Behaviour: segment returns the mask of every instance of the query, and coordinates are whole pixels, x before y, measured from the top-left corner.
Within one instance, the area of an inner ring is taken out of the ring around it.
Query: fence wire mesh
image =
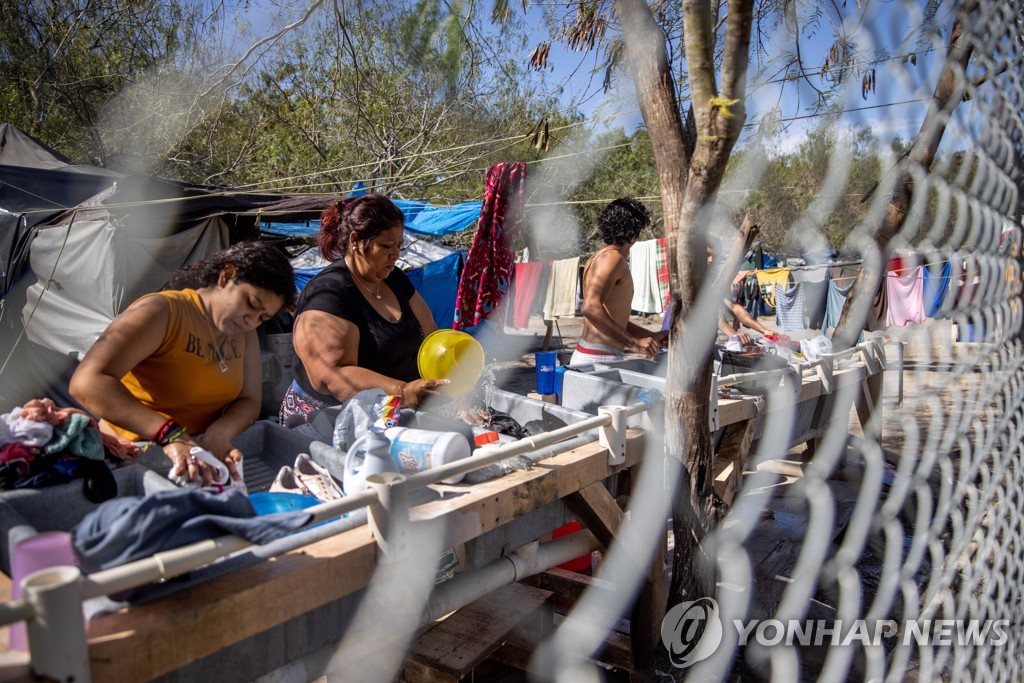
[[[792,404],[773,413],[746,467],[747,475],[731,510],[707,541],[716,560],[717,579],[714,597],[723,631],[718,649],[689,668],[662,666],[659,676],[690,680],[940,680],[1015,681],[1024,678],[1022,615],[1024,532],[1020,517],[1024,487],[1024,350],[1021,345],[1020,188],[1024,135],[1021,48],[1021,2],[980,2],[967,14],[966,41],[973,53],[967,69],[950,72],[966,86],[966,96],[925,125],[946,126],[943,150],[931,168],[913,163],[914,152],[897,159],[848,243],[864,258],[865,286],[896,307],[905,288],[923,284],[944,262],[952,265],[949,287],[935,315],[897,327],[873,326],[868,306],[851,316],[856,327],[888,341],[884,390],[874,410],[857,415],[855,393],[841,390],[814,417],[821,429],[814,453],[786,450],[806,408],[778,395],[767,398]],[[914,199],[903,228],[889,246],[904,260],[895,266],[877,246],[877,228],[903,170],[913,174]],[[889,93],[931,97],[938,69],[924,79],[916,62],[887,61],[876,74]],[[898,26],[920,20],[918,4],[903,3],[904,16],[875,12],[860,34],[875,45],[890,44],[892,26],[880,23],[886,15]],[[796,226],[804,243],[822,238],[828,210],[804,215]],[[848,169],[840,153],[828,163],[832,192],[849,191]],[[928,44],[944,54],[950,37],[948,25],[929,34]]]

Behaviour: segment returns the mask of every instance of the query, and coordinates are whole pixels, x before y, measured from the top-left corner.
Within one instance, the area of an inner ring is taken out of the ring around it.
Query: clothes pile
[[[0,488],[7,490],[17,488],[36,488],[64,483],[82,478],[84,495],[92,502],[101,502],[116,496],[117,488],[108,463],[135,458],[139,449],[133,444],[101,432],[94,418],[83,411],[75,408],[59,408],[51,399],[37,399],[0,416]]]

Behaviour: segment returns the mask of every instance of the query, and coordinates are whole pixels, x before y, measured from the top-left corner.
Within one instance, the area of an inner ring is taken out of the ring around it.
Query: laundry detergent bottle
[[[385,434],[385,429],[397,425],[400,405],[400,400],[393,396],[384,396],[374,407],[375,413],[379,416],[366,432],[353,442],[346,454],[342,489],[346,496],[362,492],[366,487],[366,479],[371,475],[399,471],[399,466],[391,454],[391,442]]]
[[[470,456],[471,452],[470,444],[463,434],[456,432],[445,432],[399,427],[386,429],[385,434],[391,443],[390,450],[391,459],[400,466],[402,472],[409,474],[441,466]],[[442,483],[449,484],[459,483],[465,475],[458,475],[442,480]]]

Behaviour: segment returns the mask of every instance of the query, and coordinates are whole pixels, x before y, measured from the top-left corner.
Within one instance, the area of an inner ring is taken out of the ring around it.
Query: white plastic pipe
[[[28,602],[34,607],[35,616],[26,622],[32,671],[36,676],[59,681],[73,681],[77,683],[89,683],[91,676],[89,657],[82,611],[82,574],[77,567],[61,566],[44,569],[28,575],[22,582],[22,590]]]
[[[461,574],[437,586],[429,598],[422,623],[429,623],[484,596],[501,587],[542,572],[598,549],[600,544],[590,531],[583,530],[542,544],[530,544],[479,569]]]

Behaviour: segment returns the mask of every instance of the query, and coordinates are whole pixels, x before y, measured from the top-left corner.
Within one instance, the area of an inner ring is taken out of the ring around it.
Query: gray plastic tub
[[[79,479],[63,484],[40,488],[13,489],[0,494],[0,567],[6,574],[10,574],[11,549],[20,541],[41,532],[54,531],[69,531],[98,505],[86,499],[82,491],[83,481]],[[162,490],[174,489],[175,485],[155,472],[136,464],[132,464],[112,470],[118,489],[118,496],[142,496]]]

